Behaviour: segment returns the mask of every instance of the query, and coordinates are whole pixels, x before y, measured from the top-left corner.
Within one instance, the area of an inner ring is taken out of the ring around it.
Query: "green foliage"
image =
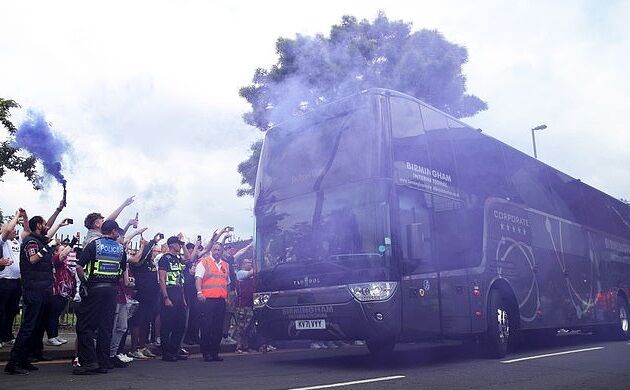
[[[41,189],[41,179],[37,172],[35,164],[37,159],[24,151],[14,148],[11,146],[16,134],[17,129],[10,120],[10,109],[20,107],[14,100],[0,98],[0,122],[7,131],[8,135],[4,141],[0,143],[0,182],[8,169],[22,173],[32,184],[35,189]]]
[[[413,32],[411,23],[389,20],[384,13],[379,13],[373,21],[364,20],[358,21],[354,16],[343,16],[340,24],[332,26],[329,37],[320,34],[313,36],[296,35],[295,39],[279,38],[276,43],[278,61],[268,69],[259,68],[255,71],[252,84],[241,88],[239,93],[251,106],[252,110],[243,116],[245,122],[263,131],[282,121],[323,104],[371,87],[393,89],[416,97],[458,118],[470,116],[488,108],[486,103],[474,95],[466,94],[466,79],[462,72],[462,67],[468,60],[467,48],[448,42],[438,31],[425,29]],[[252,195],[261,143],[257,142],[252,147],[252,154],[247,161],[240,164],[238,169],[245,186],[238,191],[239,196]]]

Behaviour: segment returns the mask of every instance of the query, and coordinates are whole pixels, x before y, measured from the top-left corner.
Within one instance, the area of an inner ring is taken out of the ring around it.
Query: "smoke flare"
[[[52,133],[50,126],[46,121],[43,114],[34,110],[29,110],[27,114],[27,118],[19,127],[16,136],[14,146],[25,150],[29,152],[34,156],[42,161],[45,171],[56,179],[59,183],[64,184],[66,180],[61,172],[62,167],[60,162],[64,154],[69,148],[69,143],[64,139]]]

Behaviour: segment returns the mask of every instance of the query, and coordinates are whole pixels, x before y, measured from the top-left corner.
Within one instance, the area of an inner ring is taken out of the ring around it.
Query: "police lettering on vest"
[[[114,239],[107,237],[103,237],[95,240],[88,245],[85,250],[92,255],[87,258],[82,257],[87,264],[81,264],[81,260],[79,263],[83,266],[87,265],[86,276],[89,283],[118,283],[119,279],[126,267],[126,254],[123,246]]]

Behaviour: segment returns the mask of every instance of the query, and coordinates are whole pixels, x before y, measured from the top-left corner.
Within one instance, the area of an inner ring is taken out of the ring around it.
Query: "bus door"
[[[436,266],[432,248],[432,220],[433,216],[431,195],[417,190],[406,188],[399,188],[398,200],[399,204],[398,231],[402,275],[401,282],[401,288],[403,307],[403,334],[409,336],[427,336],[440,334],[440,307],[439,274]]]

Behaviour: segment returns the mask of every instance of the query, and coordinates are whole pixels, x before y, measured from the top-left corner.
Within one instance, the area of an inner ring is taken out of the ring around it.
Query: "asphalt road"
[[[279,350],[271,353],[242,355],[224,354],[225,362],[203,362],[198,354],[187,361],[171,363],[158,360],[135,362],[128,368],[114,370],[107,374],[73,377],[68,361],[39,363],[40,370],[28,376],[0,376],[0,389],[111,389],[249,389],[314,389],[325,388],[352,389],[591,389],[630,389],[630,342],[600,342],[589,336],[565,337],[551,345],[516,352],[501,360],[490,360],[477,357],[475,353],[458,344],[428,344],[399,346],[393,356],[385,361],[373,360],[364,347],[347,347],[331,350]]]

